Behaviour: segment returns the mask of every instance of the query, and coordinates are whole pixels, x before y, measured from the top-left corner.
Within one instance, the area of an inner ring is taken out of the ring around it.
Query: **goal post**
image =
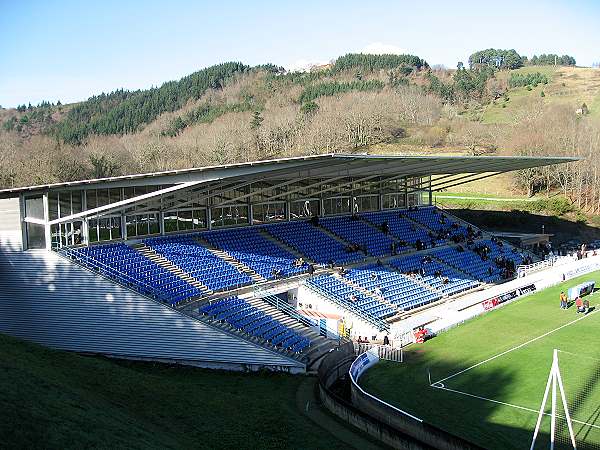
[[[544,417],[549,394],[551,391],[550,436],[550,450],[555,450],[556,435],[557,409],[558,398],[557,397],[557,387],[560,393],[560,399],[564,416],[560,415],[566,420],[571,445],[573,449],[577,448],[567,401],[559,366],[558,350],[554,348],[553,355],[553,359],[542,401],[540,407],[531,445],[529,450],[534,450],[542,421]]]

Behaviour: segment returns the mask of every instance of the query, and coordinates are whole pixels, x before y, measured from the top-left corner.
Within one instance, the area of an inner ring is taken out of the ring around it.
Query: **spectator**
[[[385,335],[383,341],[383,345],[390,345],[389,339],[387,335]]]

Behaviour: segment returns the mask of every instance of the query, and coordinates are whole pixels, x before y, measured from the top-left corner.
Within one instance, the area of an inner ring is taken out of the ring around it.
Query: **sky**
[[[70,1],[0,0],[0,106],[10,107],[29,102],[35,105],[44,100],[66,103],[84,100],[93,95],[118,89],[141,89],[159,85],[220,62],[239,61],[252,65],[269,62],[289,68],[329,61],[349,52],[394,53],[411,53],[424,58],[430,65],[439,64],[452,68],[460,61],[466,62],[472,52],[487,48],[512,48],[527,56],[542,53],[571,54],[579,65],[589,66],[600,61],[600,0],[453,1],[441,0],[415,1],[346,0],[312,1],[242,1],[124,0]]]

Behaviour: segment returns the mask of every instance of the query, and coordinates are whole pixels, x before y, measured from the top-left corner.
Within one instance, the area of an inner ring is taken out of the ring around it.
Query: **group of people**
[[[576,312],[586,314],[590,311],[590,305],[588,299],[582,299],[581,296],[577,296],[574,302],[576,308]],[[560,309],[568,309],[570,306],[568,298],[564,291],[561,291],[560,296]]]

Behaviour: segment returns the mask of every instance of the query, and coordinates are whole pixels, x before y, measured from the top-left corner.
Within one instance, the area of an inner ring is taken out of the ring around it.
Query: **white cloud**
[[[315,66],[324,65],[329,63],[329,61],[309,60],[304,59],[300,59],[286,66],[286,70],[293,72],[308,72],[311,68]]]
[[[381,42],[375,42],[367,45],[359,51],[362,53],[369,54],[405,54],[409,52],[407,50],[392,44],[385,44]]]

